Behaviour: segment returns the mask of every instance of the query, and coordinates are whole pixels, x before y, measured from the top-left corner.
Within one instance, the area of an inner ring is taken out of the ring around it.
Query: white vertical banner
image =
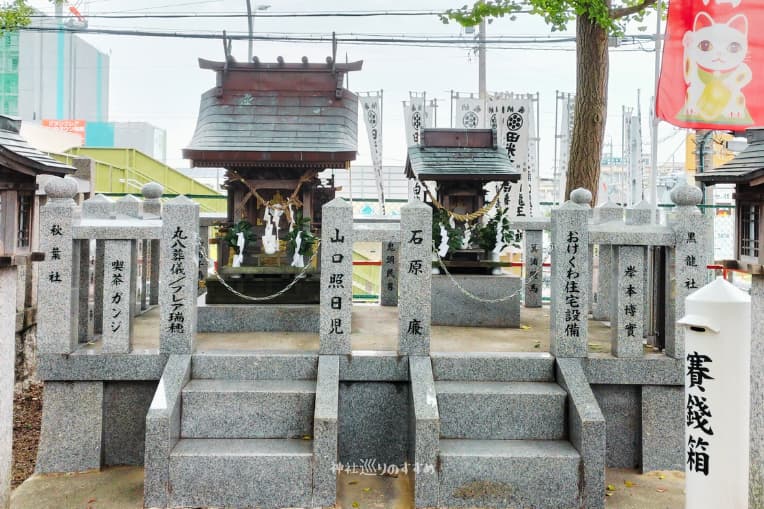
[[[426,104],[425,93],[421,94],[410,92],[410,101],[403,101],[404,113],[405,130],[408,147],[419,144],[420,131],[421,129],[433,127],[434,123],[434,105],[430,103]]]
[[[486,100],[472,96],[468,97],[464,97],[457,94],[452,98],[454,115],[453,124],[457,129],[479,129],[484,128],[488,125],[486,121]]]
[[[368,95],[360,97],[363,116],[370,146],[370,150],[374,171],[380,209],[382,215],[386,214],[382,172],[383,162],[382,129],[382,91],[369,93]]]
[[[520,182],[511,184],[509,191],[509,200],[510,208],[508,212],[510,218],[525,217],[530,217],[532,213],[532,208],[530,204],[529,189],[534,180],[529,171],[530,138],[535,135],[535,131],[531,131],[533,108],[532,100],[527,96],[517,96],[513,94],[495,94],[487,99],[487,111],[489,116],[490,126],[496,128],[498,144],[505,150],[510,161],[515,170],[521,174]]]

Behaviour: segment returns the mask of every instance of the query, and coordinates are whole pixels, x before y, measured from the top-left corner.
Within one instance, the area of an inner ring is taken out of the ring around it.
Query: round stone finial
[[[71,199],[78,193],[78,187],[76,181],[70,178],[51,177],[47,181],[44,187],[45,192],[48,197],[52,199]]]
[[[588,190],[583,188],[577,188],[570,193],[570,200],[577,204],[582,205],[589,205],[592,201],[593,197],[592,193]]]
[[[142,186],[141,191],[142,194],[145,199],[158,199],[162,196],[164,191],[163,186],[156,182],[150,182]]]
[[[685,184],[680,184],[673,188],[670,194],[671,201],[679,206],[695,206],[701,204],[703,196],[702,192],[698,187]]]

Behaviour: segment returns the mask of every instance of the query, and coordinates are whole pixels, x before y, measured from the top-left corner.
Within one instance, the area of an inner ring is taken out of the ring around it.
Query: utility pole
[[[248,56],[247,63],[252,62],[253,56],[253,20],[252,13],[251,0],[246,0],[247,9],[248,29],[248,35],[249,33],[248,42]]]
[[[486,72],[486,27],[487,23],[484,17],[479,26],[479,44],[478,49],[479,71],[479,99],[486,99],[487,95]]]

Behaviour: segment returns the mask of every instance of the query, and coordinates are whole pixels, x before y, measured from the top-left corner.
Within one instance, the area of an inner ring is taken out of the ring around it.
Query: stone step
[[[281,439],[181,439],[171,452],[169,466],[171,507],[210,507],[249,508],[310,507],[312,502],[312,441]]]
[[[318,355],[314,353],[293,352],[238,351],[231,351],[212,351],[194,354],[192,358],[192,379],[254,380],[259,379],[282,380],[286,379],[297,380],[316,380],[318,365]]]
[[[439,507],[476,507],[554,509],[579,508],[579,467],[581,459],[579,454],[568,441],[534,440],[450,440],[444,439],[440,441]]]
[[[313,435],[313,418],[315,402],[316,382],[300,380],[191,380],[182,390],[181,436],[187,438],[299,438]]]
[[[466,382],[440,381],[435,383],[440,420],[440,434],[442,438],[465,439],[499,439],[503,440],[526,439],[553,440],[566,438],[566,393],[557,383],[543,382]]]
[[[435,353],[431,355],[434,380],[464,381],[545,382],[555,382],[555,359],[551,354],[544,352],[520,352],[486,353],[476,352],[474,353]]]

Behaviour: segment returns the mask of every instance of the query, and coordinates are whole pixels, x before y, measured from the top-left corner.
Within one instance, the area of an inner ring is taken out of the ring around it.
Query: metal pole
[[[554,145],[554,155],[553,178],[553,192],[552,203],[554,205],[559,194],[557,184],[559,175],[558,162],[558,125],[559,119],[560,91],[556,91],[555,112],[555,122]]]
[[[486,72],[486,21],[484,17],[480,24],[479,33],[479,45],[478,49],[479,63],[479,99],[485,99],[487,95]]]
[[[248,25],[248,32],[249,36],[248,41],[248,62],[252,62],[253,56],[253,18],[252,13],[251,0],[246,0],[247,7]]]

